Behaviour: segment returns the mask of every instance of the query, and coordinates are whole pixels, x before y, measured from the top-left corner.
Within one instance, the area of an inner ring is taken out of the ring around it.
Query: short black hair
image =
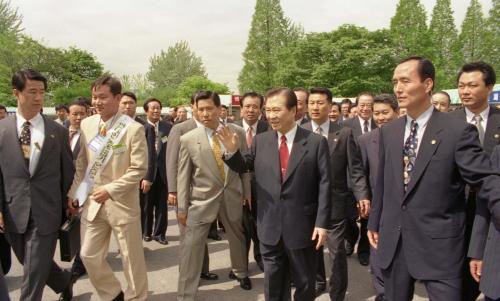
[[[383,93],[385,94],[380,94],[374,97],[374,104],[388,104],[394,111],[398,110],[399,106],[395,96],[393,94]]]
[[[110,75],[103,75],[95,80],[91,85],[91,89],[92,91],[97,88],[104,85],[109,87],[112,94],[116,96],[116,95],[121,94],[122,86],[120,80]]]
[[[23,69],[18,71],[13,74],[11,82],[12,84],[13,89],[15,89],[19,91],[23,91],[28,80],[39,81],[43,82],[44,86],[44,89],[47,90],[47,79],[42,74],[37,71],[33,69],[27,68],[29,69]]]
[[[310,92],[306,89],[302,87],[297,87],[293,89],[293,92],[304,92],[306,95],[306,104],[308,103],[309,93]]]
[[[7,108],[5,106],[0,104],[0,110],[8,111],[7,110]]]
[[[458,83],[460,76],[464,73],[472,72],[477,71],[481,72],[483,75],[483,79],[486,86],[493,85],[497,84],[496,83],[496,75],[495,71],[492,66],[482,61],[478,61],[476,62],[466,63],[466,64],[462,66],[461,70],[459,72],[457,79],[457,83]]]
[[[197,92],[194,99],[197,106],[199,100],[212,100],[215,106],[219,108],[221,105],[220,98],[217,92],[206,90],[202,90]]]
[[[146,100],[145,101],[143,105],[143,108],[145,112],[148,112],[149,106],[148,108],[149,104],[149,103],[154,102],[155,102],[159,103],[160,107],[160,109],[162,108],[162,104],[160,100],[156,98],[150,98]]]
[[[273,88],[267,91],[265,96],[266,100],[274,96],[280,95],[284,95],[286,99],[286,106],[288,110],[290,110],[295,107],[297,107],[297,98],[293,90],[290,89],[285,87],[276,87],[278,88]]]
[[[411,56],[402,60],[397,64],[400,65],[406,62],[412,61],[414,60],[418,62],[418,71],[421,81],[422,82],[429,78],[433,81],[433,86],[431,90],[431,92],[436,83],[435,80],[435,68],[432,62],[429,60],[423,57],[419,56]]]
[[[228,110],[228,106],[224,105],[220,105],[222,106],[220,107],[225,109]]]
[[[309,94],[309,95],[314,94],[322,94],[327,96],[327,101],[330,103],[332,103],[333,94],[332,93],[328,88],[320,87],[314,87],[310,89]]]
[[[69,110],[72,106],[82,106],[86,108],[86,110],[89,106],[88,102],[89,100],[88,98],[84,97],[79,97],[73,100],[72,100],[68,107]]]
[[[127,96],[133,99],[136,104],[137,102],[137,98],[135,94],[133,92],[127,91],[128,92],[123,92],[122,94],[122,98],[123,96]]]
[[[360,92],[357,96],[355,100],[355,104],[358,105],[360,97],[363,96],[368,96],[372,98],[373,100],[374,98],[374,94],[368,91],[362,91],[364,92]]]
[[[244,105],[244,100],[247,98],[258,98],[260,101],[260,106],[258,107],[262,108],[264,103],[264,99],[262,95],[256,92],[252,91],[244,94],[240,99],[240,106],[243,107]]]
[[[64,104],[58,104],[55,108],[55,110],[56,112],[61,110],[65,110],[68,114],[69,112],[69,111],[68,107]]]
[[[433,93],[433,95],[440,94],[441,94],[447,97],[448,101],[448,104],[451,104],[451,99],[450,95],[446,92],[441,90],[442,91],[440,91]]]
[[[331,107],[336,106],[340,112],[341,108],[340,103],[333,101],[332,101],[331,106],[333,106]]]
[[[340,102],[340,106],[345,105],[343,104],[348,104],[349,106],[349,110],[350,108],[353,104],[351,100],[349,98],[345,98]]]

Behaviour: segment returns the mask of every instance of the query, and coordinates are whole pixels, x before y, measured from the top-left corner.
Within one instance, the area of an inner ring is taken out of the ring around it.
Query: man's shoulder
[[[181,135],[186,133],[187,132],[197,128],[196,120],[195,122],[194,119],[190,119],[180,123],[174,124],[173,128],[172,126],[172,131],[179,132]]]
[[[242,126],[239,125],[235,123],[228,123],[227,126],[231,128],[234,131],[238,132],[240,134],[245,134],[245,132]]]
[[[351,128],[355,126],[355,125],[358,120],[358,118],[357,117],[354,117],[346,119],[342,122],[344,126],[346,126],[351,127]]]
[[[193,140],[196,137],[202,133],[205,132],[205,128],[203,127],[198,127],[196,128],[191,130],[184,133],[180,138],[181,142],[185,142]]]

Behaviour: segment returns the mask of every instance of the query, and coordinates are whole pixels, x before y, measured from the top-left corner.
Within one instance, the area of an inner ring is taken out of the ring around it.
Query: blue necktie
[[[417,135],[418,127],[418,123],[412,119],[410,127],[410,133],[404,145],[403,154],[404,170],[403,174],[404,178],[404,188],[405,192],[410,181],[412,172],[414,167],[417,154],[418,139]]]

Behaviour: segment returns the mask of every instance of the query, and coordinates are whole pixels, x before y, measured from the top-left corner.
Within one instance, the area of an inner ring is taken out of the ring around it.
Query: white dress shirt
[[[71,141],[70,142],[71,149],[73,152],[75,148],[81,133],[81,132],[82,131],[78,130],[77,131],[73,136]]]
[[[245,130],[245,134],[248,133],[248,130],[251,126],[252,130],[252,137],[256,137],[255,136],[257,132],[257,125],[258,121],[255,122],[252,126],[248,125],[246,121],[243,118],[242,121],[243,129]]]
[[[372,129],[372,123],[371,125],[372,120],[371,118],[365,121],[369,122],[368,123],[368,130],[366,133],[364,130],[364,126],[365,120],[362,118],[358,116],[357,117],[360,123],[361,127],[362,134],[364,134],[371,131]]]
[[[318,125],[315,121],[311,121],[312,129],[314,133],[318,133],[317,130],[320,126],[322,130],[322,135],[326,138],[328,139],[328,137],[330,121],[327,119],[328,120],[323,123],[324,124]]]
[[[425,111],[419,116],[415,119],[418,125],[417,134],[418,143],[417,141],[417,147],[415,151],[418,156],[418,151],[421,144],[424,133],[429,120],[432,114],[434,109],[434,105],[430,105],[428,109]],[[407,118],[405,129],[405,133],[403,143],[403,146],[410,134],[411,128],[411,121],[413,120],[408,114],[407,116],[406,114]]]
[[[45,126],[43,118],[40,113],[38,114],[29,121],[31,123],[30,127],[31,135],[30,152],[29,169],[31,175],[33,175],[39,160],[45,137]],[[23,125],[26,120],[18,113],[16,113],[16,118],[18,137],[20,138],[21,133]]]
[[[479,114],[482,118],[481,124],[483,129],[486,130],[488,117],[489,115],[490,110],[490,106],[488,105],[486,109],[484,110]],[[467,108],[465,108],[466,118],[466,120],[467,122],[475,125],[476,123],[474,117],[476,114],[472,112]]]
[[[289,154],[291,153],[294,140],[297,130],[297,124],[295,124],[292,129],[291,129],[284,135],[286,138],[286,142]],[[282,133],[278,132],[278,150],[279,150],[281,143],[281,138],[283,135]]]

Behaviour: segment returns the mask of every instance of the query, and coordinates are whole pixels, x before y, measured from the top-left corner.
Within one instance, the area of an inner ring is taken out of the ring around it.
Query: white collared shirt
[[[70,142],[71,149],[73,152],[75,148],[81,133],[80,129],[79,128],[72,138],[72,140]],[[68,130],[71,131],[71,128]]]
[[[359,116],[357,116],[358,119],[360,123],[361,127],[362,134],[364,134],[370,132],[372,130],[371,126],[372,126],[371,124],[372,120],[371,118],[367,120],[365,120]],[[368,130],[366,133],[364,130],[364,125],[365,121],[368,122]]]
[[[257,132],[257,127],[258,121],[256,121],[252,126],[248,125],[246,121],[243,118],[242,120],[242,124],[246,134],[247,132],[248,134],[248,129],[251,127],[252,129],[252,137],[256,137],[255,136]]]
[[[319,125],[314,121],[311,121],[312,129],[314,133],[317,133],[317,130],[320,126],[322,129],[322,135],[326,138],[328,139],[328,137],[330,121],[327,119],[323,124]]]
[[[205,127],[205,129],[210,147],[213,148],[213,137],[211,137],[215,134],[213,130],[207,127]],[[221,150],[221,154],[225,155],[226,153],[225,148],[222,142],[221,143],[219,139],[219,143]],[[227,177],[228,170],[228,167],[224,162],[224,172]],[[217,130],[221,129],[224,125],[221,123],[219,123]]]
[[[416,118],[416,121],[418,125],[417,134],[417,140],[418,138],[417,147],[415,151],[417,155],[418,153],[419,147],[420,147],[425,130],[429,120],[432,115],[434,109],[434,105],[430,105],[429,108]],[[406,120],[405,133],[403,143],[403,146],[410,134],[411,128],[411,122],[413,119],[408,115],[406,115]]]
[[[193,118],[196,124],[197,128],[205,126],[195,118]]]
[[[30,152],[29,169],[31,175],[33,175],[39,160],[45,137],[45,126],[43,118],[40,113],[38,114],[29,121],[31,123],[30,127],[31,135]],[[16,112],[16,122],[18,137],[20,138],[21,133],[23,125],[26,119]]]
[[[486,109],[484,110],[479,114],[482,118],[481,124],[484,130],[486,130],[488,117],[489,115],[490,110],[490,106],[488,105]],[[474,117],[476,114],[471,111],[467,108],[465,108],[466,118],[466,120],[467,122],[475,125],[476,123]]]
[[[284,136],[286,137],[286,142],[289,154],[291,153],[294,140],[297,130],[297,124],[295,124],[292,129],[289,130]],[[278,131],[278,150],[279,150],[281,143],[281,138],[283,135],[283,134]]]
[[[156,137],[158,137],[159,125],[159,121],[158,121],[155,123],[151,122],[148,118],[147,122],[149,122],[147,123],[154,127]]]

